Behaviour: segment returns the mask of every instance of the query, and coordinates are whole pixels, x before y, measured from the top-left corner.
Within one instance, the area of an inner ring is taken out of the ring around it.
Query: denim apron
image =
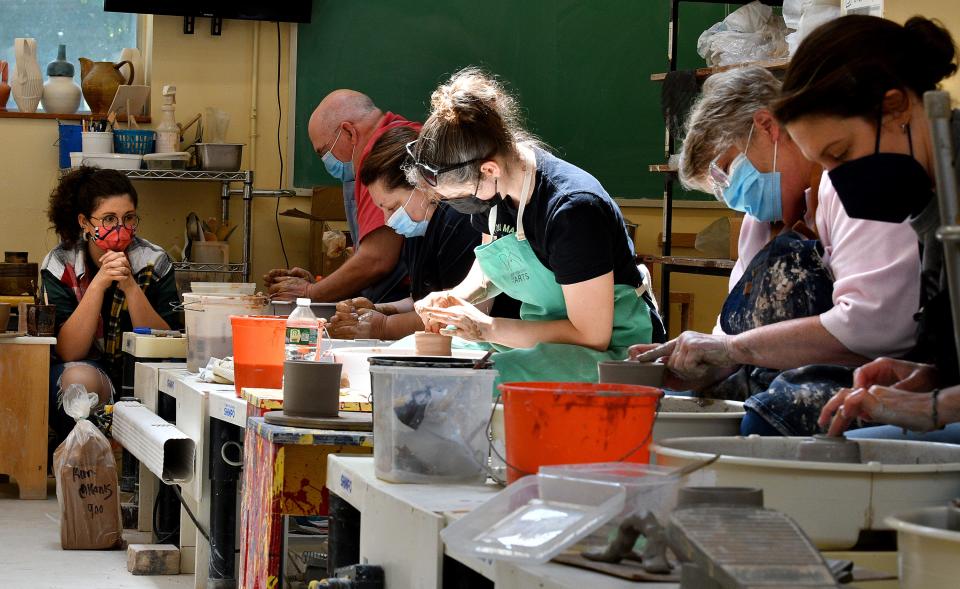
[[[816,316],[834,307],[832,298],[834,277],[822,258],[823,251],[820,242],[789,229],[771,240],[751,261],[742,277],[728,295],[721,312],[720,322],[725,334],[734,335],[760,327],[792,319]],[[818,432],[817,419],[823,406],[838,389],[852,385],[852,368],[828,365],[811,365],[783,371],[746,365],[707,392],[707,396],[745,401],[746,406],[760,415],[782,434],[796,436],[811,435]]]

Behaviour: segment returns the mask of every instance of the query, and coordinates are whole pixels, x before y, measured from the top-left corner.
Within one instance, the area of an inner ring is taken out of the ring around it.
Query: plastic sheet
[[[756,0],[731,13],[722,21],[714,25],[701,34],[697,44],[698,53],[705,59],[710,66],[723,66],[752,61],[776,59],[788,57],[788,50],[785,38],[788,32],[782,16],[773,14],[771,7]]]
[[[83,385],[73,384],[68,387],[63,396],[63,409],[78,422],[54,454],[54,468],[57,496],[61,514],[61,544],[63,549],[85,549],[98,550],[119,548],[122,543],[122,526],[116,465],[109,441],[87,418],[99,400],[96,394],[87,392]]]

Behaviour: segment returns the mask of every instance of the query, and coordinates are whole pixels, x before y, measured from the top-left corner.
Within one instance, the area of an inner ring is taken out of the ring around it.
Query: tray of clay
[[[918,508],[943,505],[955,497],[960,489],[960,445],[888,440],[862,440],[847,442],[854,447],[814,446],[814,438],[796,437],[737,437],[674,438],[661,440],[651,447],[659,466],[680,467],[707,459],[718,453],[721,458],[701,471],[714,477],[716,486],[747,486],[763,488],[766,507],[784,512],[795,519],[821,550],[844,550],[856,545],[860,530],[890,529],[883,519],[893,514]]]

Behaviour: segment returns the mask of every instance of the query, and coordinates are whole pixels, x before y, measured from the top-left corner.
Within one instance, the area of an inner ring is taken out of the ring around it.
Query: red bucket
[[[649,446],[658,403],[664,392],[653,387],[621,384],[557,383],[536,382],[532,383],[503,383],[499,388],[503,394],[508,483],[538,471],[542,465],[572,464],[622,461],[640,463],[649,463]]]

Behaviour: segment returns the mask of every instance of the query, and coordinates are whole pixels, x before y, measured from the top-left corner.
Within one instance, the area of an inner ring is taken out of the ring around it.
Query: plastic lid
[[[297,298],[295,303],[299,306],[310,306],[312,302],[313,301],[309,298]]]
[[[152,332],[151,328],[147,327],[134,327],[133,332],[137,334],[148,335],[150,335]]]

